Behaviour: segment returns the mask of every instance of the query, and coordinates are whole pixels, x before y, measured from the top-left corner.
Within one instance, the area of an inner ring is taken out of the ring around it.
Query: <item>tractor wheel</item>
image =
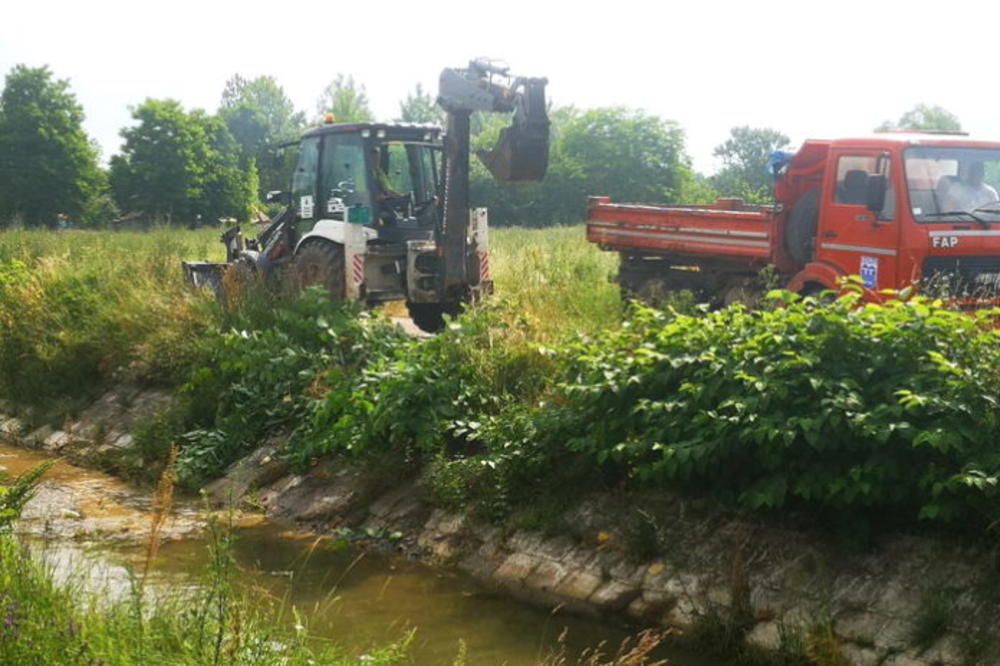
[[[334,301],[346,299],[345,258],[343,246],[327,241],[314,241],[304,243],[299,249],[293,260],[293,273],[296,285],[300,290],[312,286],[318,286],[327,290]]]
[[[788,253],[797,263],[805,264],[811,261],[815,254],[816,234],[818,222],[820,190],[816,189],[807,192],[800,197],[793,207],[789,215],[785,236],[785,246]]]
[[[462,310],[461,304],[421,303],[408,302],[407,306],[411,319],[416,326],[425,332],[434,333],[444,328],[445,324],[444,315],[457,316]]]

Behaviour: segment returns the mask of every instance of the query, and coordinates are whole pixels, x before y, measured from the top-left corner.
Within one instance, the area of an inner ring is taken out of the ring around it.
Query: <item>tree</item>
[[[773,151],[789,146],[789,138],[779,131],[769,128],[752,128],[748,126],[732,127],[729,139],[714,149],[713,155],[722,159],[724,166],[711,180],[712,186],[723,196],[740,197],[752,202],[761,202],[772,199],[772,178],[765,168]]]
[[[885,121],[874,130],[880,132],[908,130],[962,131],[961,123],[957,116],[939,106],[931,106],[924,104],[918,104],[903,114],[897,122]]]
[[[577,223],[584,218],[587,195],[608,195],[620,201],[647,202],[667,202],[676,200],[678,193],[691,178],[683,148],[683,131],[674,123],[640,111],[619,107],[594,109],[582,112],[568,107],[551,111],[549,170],[542,184],[508,185],[496,183],[478,163],[473,164],[472,196],[474,205],[487,205],[491,210],[491,220],[496,223],[547,226],[554,224]],[[484,148],[492,144],[505,122],[500,116],[484,118],[486,128],[475,140],[476,147]]]
[[[29,226],[56,224],[58,216],[65,215],[73,222],[86,224],[100,222],[92,216],[99,208],[94,203],[106,188],[106,178],[97,165],[98,152],[82,128],[84,114],[66,80],[55,80],[47,65],[36,69],[19,64],[8,73],[0,100],[0,223],[18,220]]]
[[[684,162],[683,150],[684,132],[674,123],[638,110],[615,107],[587,111],[571,119],[563,129],[559,144],[565,158],[575,164],[591,194],[608,194],[618,199],[636,202],[660,202],[674,200],[679,181],[677,168]]]
[[[245,169],[251,169],[254,162],[259,173],[260,187],[263,192],[279,189],[287,189],[291,166],[286,159],[281,159],[276,152],[276,145],[297,139],[305,124],[304,114],[296,111],[293,104],[272,76],[262,76],[249,80],[237,74],[228,80],[223,91],[219,113],[237,144],[241,159],[241,166]]]
[[[443,126],[445,122],[445,114],[443,110],[436,102],[435,98],[425,91],[420,83],[417,83],[414,92],[407,94],[406,100],[400,101],[400,113],[398,122],[431,124]]]
[[[317,102],[317,110],[321,119],[326,113],[333,113],[337,122],[374,122],[374,115],[370,108],[365,86],[355,82],[353,76],[339,75],[325,88]]]
[[[133,117],[139,124],[121,131],[125,142],[122,153],[113,157],[111,163],[111,180],[117,202],[124,209],[144,212],[168,222],[193,222],[199,218],[208,221],[223,217],[247,218],[256,200],[257,179],[255,168],[241,166],[236,142],[221,119],[198,110],[187,113],[177,101],[148,99],[133,111]]]

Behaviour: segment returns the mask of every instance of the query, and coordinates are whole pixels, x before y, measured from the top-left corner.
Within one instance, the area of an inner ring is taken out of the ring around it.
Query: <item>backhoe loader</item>
[[[239,227],[229,228],[221,238],[227,249],[226,263],[183,262],[188,279],[196,286],[210,286],[222,294],[228,285],[258,280],[303,288],[314,285],[327,289],[332,299],[376,303],[404,299],[415,325],[428,332],[442,328],[445,316],[491,292],[487,212],[469,207],[470,119],[472,112],[514,113],[511,127],[504,129],[494,150],[476,152],[487,169],[500,182],[541,181],[547,169],[549,129],[545,100],[546,79],[514,77],[504,68],[479,59],[460,69],[445,68],[440,77],[438,104],[446,111],[446,130],[431,126],[376,123],[327,123],[306,132],[298,143],[298,160],[287,192],[269,192],[268,200],[285,202],[286,208],[254,239],[244,240]]]

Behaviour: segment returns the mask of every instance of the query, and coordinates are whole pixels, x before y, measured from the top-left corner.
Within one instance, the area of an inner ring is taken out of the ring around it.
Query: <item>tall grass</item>
[[[78,583],[58,584],[49,566],[35,557],[6,529],[0,530],[0,663],[26,666],[58,664],[124,666],[155,664],[189,665],[288,664],[357,664],[360,658],[308,635],[294,609],[270,608],[261,599],[240,591],[234,583],[238,573],[232,554],[232,530],[213,521],[209,525],[209,559],[199,585],[178,590],[146,589],[143,579],[132,577],[129,594],[115,599]],[[0,476],[0,527],[6,528],[18,515],[49,465],[43,465],[11,481]],[[405,657],[409,637],[398,643],[371,650],[362,660],[367,664],[384,665],[398,663]],[[173,483],[167,474],[157,492],[158,499]],[[152,557],[158,537],[154,529],[148,556]],[[153,513],[154,527],[159,516]]]
[[[265,326],[274,301],[264,296],[243,304],[243,318],[220,310],[211,294],[190,289],[184,282],[180,264],[183,259],[221,260],[224,251],[216,230],[163,230],[148,233],[13,231],[0,232],[0,398],[41,407],[53,419],[73,409],[110,382],[124,380],[170,387],[182,382],[199,359],[199,342],[206,330],[249,319]],[[578,332],[593,332],[617,322],[620,308],[616,288],[609,281],[616,259],[585,242],[582,226],[540,230],[502,229],[494,230],[492,260],[498,302],[505,303],[504,312],[536,342],[550,342]]]
[[[497,299],[506,304],[512,316],[522,317],[534,332],[537,342],[559,340],[578,333],[592,333],[620,322],[621,304],[617,285],[611,281],[617,269],[618,258],[615,254],[600,251],[596,246],[586,241],[582,225],[539,229],[503,228],[492,231],[491,255]]]
[[[163,231],[148,234],[93,232],[8,231],[0,234],[0,396],[24,403],[48,405],[51,411],[59,411],[61,399],[83,396],[113,379],[125,378],[160,384],[174,384],[188,371],[197,334],[210,323],[211,298],[184,287],[179,260],[209,253],[213,234]]]

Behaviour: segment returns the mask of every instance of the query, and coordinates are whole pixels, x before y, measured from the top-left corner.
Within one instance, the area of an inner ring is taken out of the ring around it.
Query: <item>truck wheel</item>
[[[414,324],[423,331],[430,333],[434,333],[443,329],[445,324],[444,315],[457,316],[462,310],[461,304],[421,303],[416,303],[407,301],[407,308]]]
[[[333,300],[343,300],[346,296],[344,247],[328,241],[313,241],[304,243],[297,252],[293,261],[293,273],[296,285],[300,290],[312,286],[325,287]]]
[[[808,191],[800,197],[793,207],[789,215],[785,233],[785,244],[786,250],[793,260],[801,264],[810,263],[815,253],[815,240],[819,214],[820,189],[814,189]]]

